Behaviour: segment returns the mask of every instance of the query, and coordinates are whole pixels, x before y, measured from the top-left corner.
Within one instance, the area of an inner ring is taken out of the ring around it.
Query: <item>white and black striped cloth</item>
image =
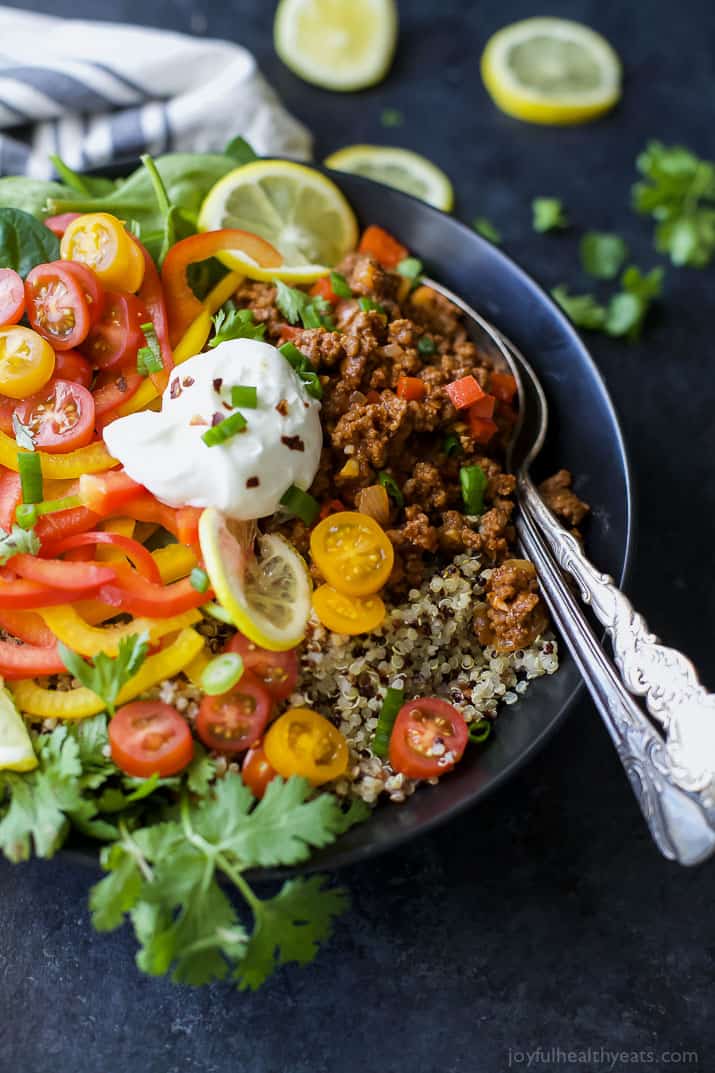
[[[55,18],[0,6],[0,174],[23,174],[46,179],[54,175],[47,156],[57,152],[72,168],[83,169],[138,156],[141,152],[220,151],[234,135],[242,134],[261,155],[278,154],[309,160],[312,140],[307,130],[286,111],[259,71],[252,53],[235,44],[135,26]]]

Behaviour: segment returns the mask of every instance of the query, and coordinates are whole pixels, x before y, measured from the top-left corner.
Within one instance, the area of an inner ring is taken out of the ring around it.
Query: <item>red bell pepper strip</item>
[[[188,577],[166,585],[154,584],[129,569],[123,568],[121,564],[117,564],[117,581],[101,586],[98,595],[100,601],[135,615],[145,615],[156,618],[170,617],[200,606],[212,598],[208,592],[197,592]]]
[[[85,507],[100,517],[107,517],[118,511],[130,500],[145,493],[145,488],[129,477],[123,469],[99,474],[84,474],[80,477],[78,493]]]
[[[35,526],[35,531],[41,542],[54,540],[95,528],[97,523],[100,519],[98,515],[82,506],[80,506],[40,516]]]
[[[96,563],[70,562],[57,559],[44,559],[25,553],[14,555],[11,561],[11,570],[22,578],[56,589],[72,592],[80,590],[83,592],[90,588],[95,588],[111,582],[116,579],[116,571],[113,566]]]
[[[45,648],[53,646],[56,642],[54,634],[39,615],[31,611],[24,611],[2,610],[0,614],[0,627],[9,634],[31,645]]]
[[[502,402],[511,403],[517,391],[517,384],[515,379],[511,374],[496,372],[491,372],[490,383],[490,390],[492,395]]]
[[[169,319],[160,276],[153,260],[144,246],[135,237],[134,241],[140,250],[144,259],[145,269],[142,285],[137,296],[145,305],[152,321],[161,352],[163,367],[163,371],[150,374],[152,381],[158,392],[162,393],[168,381],[169,374],[174,365],[174,361],[169,332]]]
[[[143,495],[124,503],[121,513],[138,521],[158,524],[174,535],[180,543],[197,548],[199,543],[198,532],[198,524],[203,509],[193,507],[173,508],[161,503],[146,491]]]
[[[384,229],[375,225],[370,225],[363,233],[357,251],[371,257],[388,270],[395,269],[399,263],[408,256],[408,250]]]
[[[7,580],[0,575],[0,609],[19,610],[25,610],[68,603],[68,589],[55,589],[33,581],[22,579]],[[93,597],[97,591],[97,586],[91,586],[85,590],[73,592],[71,596],[72,600],[78,600]]]
[[[470,374],[447,385],[445,389],[449,398],[456,410],[465,409],[471,406],[484,396],[485,393],[475,378]]]
[[[420,401],[425,397],[427,389],[425,382],[418,377],[400,376],[397,381],[396,389],[396,393],[398,397],[407,401]]]
[[[57,558],[67,552],[95,545],[110,545],[121,549],[133,563],[138,572],[149,580],[161,585],[161,575],[156,562],[149,551],[140,543],[132,538],[121,534],[102,531],[93,531],[71,536],[51,544],[43,544],[41,551],[43,557]]]
[[[0,675],[7,679],[13,679],[65,673],[67,669],[58,654],[56,640],[52,646],[44,647],[27,644],[18,645],[9,641],[0,641]]]
[[[15,518],[15,511],[17,506],[22,500],[21,484],[19,474],[0,466],[0,527],[7,532],[11,531]]]
[[[246,254],[264,268],[277,268],[283,264],[282,255],[270,244],[255,234],[237,229],[222,229],[190,236],[176,243],[167,253],[162,268],[162,279],[169,320],[170,338],[172,345],[176,345],[190,325],[204,310],[204,306],[194,293],[188,281],[187,270],[190,265],[210,258],[225,251],[236,251]]]

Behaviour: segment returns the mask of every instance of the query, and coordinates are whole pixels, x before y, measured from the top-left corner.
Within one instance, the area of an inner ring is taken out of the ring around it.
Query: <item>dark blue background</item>
[[[712,983],[714,866],[687,872],[662,860],[651,844],[611,745],[590,704],[583,700],[556,739],[507,788],[448,827],[392,855],[344,872],[354,905],[313,967],[284,971],[257,995],[240,995],[221,985],[193,992],[137,974],[130,934],[94,935],[89,927],[85,890],[95,876],[69,860],[0,867],[0,1069],[39,1073],[114,1073],[119,1071],[309,1073],[499,1073],[509,1067],[509,1049],[698,1050],[689,1070],[713,1069]],[[519,124],[494,111],[479,80],[478,56],[488,36],[506,22],[544,11],[526,0],[403,0],[400,45],[393,70],[384,85],[360,95],[327,94],[298,81],[276,60],[271,43],[272,4],[267,0],[197,3],[188,0],[48,0],[32,6],[48,12],[121,19],[234,39],[249,45],[290,108],[315,131],[317,158],[346,143],[380,141],[417,148],[442,165],[454,180],[460,217],[487,216],[502,230],[505,249],[545,285],[578,281],[577,229],[613,228],[628,237],[635,261],[646,269],[659,261],[652,251],[649,225],[628,210],[635,157],[649,137],[681,142],[713,157],[715,17],[709,0],[617,2],[613,0],[550,0],[547,12],[581,19],[605,33],[625,60],[625,98],[615,114],[594,125],[564,131]],[[665,299],[639,346],[593,337],[591,347],[623,418],[639,500],[639,530],[630,593],[655,630],[695,658],[711,688],[715,683],[711,654],[715,588],[711,582],[715,497],[712,460],[714,396],[712,325],[715,265],[703,272],[668,268]],[[539,237],[530,228],[530,200],[535,195],[562,196],[576,229],[569,234]],[[379,117],[386,106],[404,113],[404,126],[385,131]],[[615,1070],[667,1069],[666,1060],[631,1061]],[[531,1068],[601,1070],[609,1066],[561,1062]]]

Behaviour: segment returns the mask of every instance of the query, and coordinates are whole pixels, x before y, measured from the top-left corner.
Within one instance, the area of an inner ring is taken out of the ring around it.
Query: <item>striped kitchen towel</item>
[[[221,151],[232,136],[242,134],[260,154],[279,154],[307,160],[311,155],[311,136],[284,108],[257,68],[255,59],[245,48],[228,42],[127,25],[64,19],[0,7],[0,173],[49,178],[54,174],[47,156],[56,152],[74,169],[85,169],[136,156],[145,151],[156,154],[168,151]]]

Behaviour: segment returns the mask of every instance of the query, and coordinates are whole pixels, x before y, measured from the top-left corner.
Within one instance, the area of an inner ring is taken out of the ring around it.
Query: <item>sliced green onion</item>
[[[322,326],[321,314],[313,301],[305,304],[301,313],[301,317],[303,324],[306,329],[314,328],[318,328]]]
[[[17,524],[26,529],[31,528],[40,516],[74,508],[82,505],[80,497],[75,495],[53,500],[42,501],[38,503],[20,504],[16,509],[16,518]]]
[[[336,296],[344,298],[352,298],[352,293],[351,289],[343,275],[335,271],[331,271],[330,276],[330,283],[332,290]]]
[[[257,389],[253,386],[236,385],[231,388],[231,404],[235,407],[241,407],[255,409],[257,406]]]
[[[390,738],[397,715],[404,702],[404,689],[388,687],[385,693],[371,747],[374,754],[382,759],[387,758]]]
[[[200,607],[203,613],[212,617],[225,624],[234,625],[233,620],[228,611],[225,610],[222,605],[216,602],[208,602]]]
[[[437,348],[431,337],[424,335],[418,340],[417,347],[419,353],[423,355],[431,355],[435,353]]]
[[[288,341],[280,346],[279,351],[289,362],[293,368],[297,371],[308,359],[292,342]]]
[[[209,586],[209,577],[205,570],[199,567],[194,567],[189,575],[191,585],[195,590],[201,593],[206,592]]]
[[[384,470],[378,472],[378,481],[386,490],[388,494],[394,501],[398,507],[404,506],[404,496],[399,486],[391,474]]]
[[[23,502],[27,504],[33,504],[41,502],[43,498],[43,483],[40,454],[32,452],[18,453],[17,457]]]
[[[237,412],[231,415],[205,431],[202,436],[203,442],[210,447],[223,444],[237,434],[245,430],[247,423],[245,418],[242,414]]]
[[[423,265],[421,261],[414,257],[407,257],[398,263],[397,268],[397,272],[404,277],[416,281],[423,271]]]
[[[321,399],[323,395],[322,385],[318,375],[314,370],[310,361],[292,342],[286,342],[279,349],[301,380],[308,394],[317,399]]]
[[[226,693],[234,687],[243,675],[244,665],[242,657],[236,653],[229,652],[217,656],[208,663],[201,674],[201,687],[206,694],[214,696]]]
[[[490,736],[492,727],[491,722],[487,719],[482,718],[472,723],[468,726],[468,735],[471,742],[475,744],[483,744]]]
[[[443,446],[444,453],[449,457],[455,454],[461,453],[461,444],[458,436],[454,433],[449,433],[445,438]]]
[[[295,485],[291,485],[280,499],[280,504],[293,515],[303,521],[306,526],[310,526],[315,520],[320,510],[320,505],[311,495]]]
[[[141,375],[147,375],[163,370],[163,361],[160,347],[154,326],[152,322],[147,322],[140,325],[141,331],[145,334],[146,345],[137,351],[137,372]]]
[[[463,499],[467,514],[471,516],[477,516],[482,513],[484,506],[484,494],[488,481],[487,476],[479,465],[471,465],[460,468],[460,481]]]
[[[359,299],[359,307],[363,312],[375,311],[386,317],[385,308],[379,303],[367,297],[363,297]]]

